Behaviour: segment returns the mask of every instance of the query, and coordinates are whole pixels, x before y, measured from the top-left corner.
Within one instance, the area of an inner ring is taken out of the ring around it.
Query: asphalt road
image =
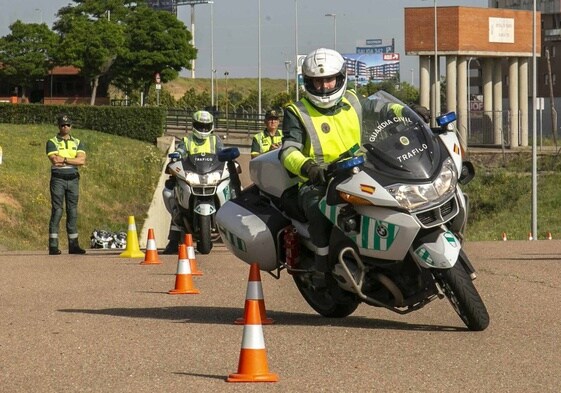
[[[161,256],[162,265],[140,266],[141,259],[120,258],[115,250],[89,250],[85,256],[49,256],[37,252],[0,254],[0,392],[262,392],[558,392],[561,385],[561,328],[559,304],[561,297],[561,240],[467,243],[466,248],[480,274],[475,284],[487,304],[492,324],[483,332],[468,332],[446,300],[439,300],[412,314],[401,316],[382,309],[361,305],[352,316],[338,320],[325,319],[315,314],[299,295],[289,276],[285,274],[278,280],[265,273],[261,275],[267,313],[276,323],[263,327],[269,370],[280,375],[277,383],[227,383],[224,378],[237,371],[244,327],[232,323],[243,314],[249,267],[218,246],[207,256],[197,255],[197,265],[204,275],[193,279],[199,295],[169,295],[167,291],[174,288],[177,256]]]

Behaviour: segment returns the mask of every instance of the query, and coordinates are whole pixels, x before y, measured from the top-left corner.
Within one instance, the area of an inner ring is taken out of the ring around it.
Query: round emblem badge
[[[327,133],[330,131],[330,127],[328,123],[322,123],[321,128],[322,132]]]
[[[405,146],[409,145],[409,143],[410,143],[408,138],[404,136],[401,136],[400,139],[401,144]]]
[[[376,228],[376,231],[378,235],[382,238],[386,238],[388,236],[388,232],[386,227],[383,225],[379,224]]]

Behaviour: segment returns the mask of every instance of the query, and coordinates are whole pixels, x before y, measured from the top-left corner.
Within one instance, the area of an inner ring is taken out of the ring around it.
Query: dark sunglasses
[[[73,125],[69,124],[63,124],[58,127],[70,127]]]

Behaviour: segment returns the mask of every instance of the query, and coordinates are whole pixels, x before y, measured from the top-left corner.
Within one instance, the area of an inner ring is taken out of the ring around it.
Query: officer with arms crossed
[[[84,143],[70,135],[72,124],[68,115],[60,115],[57,119],[59,134],[46,142],[46,153],[52,165],[51,170],[50,190],[52,210],[49,226],[49,255],[61,255],[59,248],[59,224],[63,214],[63,204],[66,203],[66,227],[70,254],[83,254],[87,252],[79,246],[78,237],[77,220],[78,216],[77,209],[79,194],[79,176],[78,168],[86,163],[86,155]]]
[[[215,154],[223,149],[223,143],[217,136],[213,134],[214,128],[214,119],[211,113],[204,111],[196,111],[193,116],[193,132],[182,139],[178,144],[175,151],[170,154],[170,158],[177,160],[183,159],[192,154],[210,153]],[[162,254],[177,254],[179,245],[181,241],[181,235],[184,230],[181,221],[179,210],[175,200],[174,189],[176,183],[176,179],[173,175],[166,182],[163,191],[163,197],[165,206],[172,217],[168,239],[168,243]]]
[[[279,113],[274,109],[266,112],[265,117],[265,123],[266,129],[263,131],[255,135],[252,140],[251,151],[251,158],[254,158],[261,154],[268,152],[268,151],[277,149],[281,146],[282,140],[282,132],[278,130],[279,122]]]
[[[311,239],[315,247],[315,268],[321,272],[327,272],[331,269],[328,265],[329,241],[332,225],[320,210],[318,203],[326,192],[325,168],[346,152],[354,152],[360,145],[361,131],[363,114],[373,114],[376,101],[359,97],[353,90],[347,90],[347,77],[344,58],[337,52],[330,49],[321,48],[311,52],[305,57],[302,67],[305,95],[301,100],[286,106],[283,121],[283,141],[279,156],[283,165],[288,171],[302,178],[298,194],[298,204],[310,223],[309,229]],[[414,108],[427,121],[429,112],[423,107]]]

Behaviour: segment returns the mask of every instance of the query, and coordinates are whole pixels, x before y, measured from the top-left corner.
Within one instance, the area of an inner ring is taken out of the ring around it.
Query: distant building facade
[[[66,66],[62,67],[55,67],[43,78],[36,80],[34,84],[31,88],[26,89],[26,97],[22,97],[22,91],[21,87],[10,83],[9,79],[0,83],[0,102],[24,103],[41,103],[49,105],[76,104],[90,104],[92,90],[90,80],[80,75],[79,69],[71,66]],[[96,96],[96,105],[108,105],[110,101],[108,91],[109,84],[104,78],[100,78]]]
[[[541,26],[538,26],[538,31],[541,36],[542,46],[536,50],[540,52],[537,61],[537,81],[536,85],[538,97],[550,97],[550,84],[553,86],[553,97],[561,97],[561,82],[559,79],[561,76],[561,1],[543,0],[536,0],[536,11],[541,12]],[[511,9],[533,11],[533,0],[489,0],[488,3],[489,8]],[[549,53],[549,66],[547,57]]]

